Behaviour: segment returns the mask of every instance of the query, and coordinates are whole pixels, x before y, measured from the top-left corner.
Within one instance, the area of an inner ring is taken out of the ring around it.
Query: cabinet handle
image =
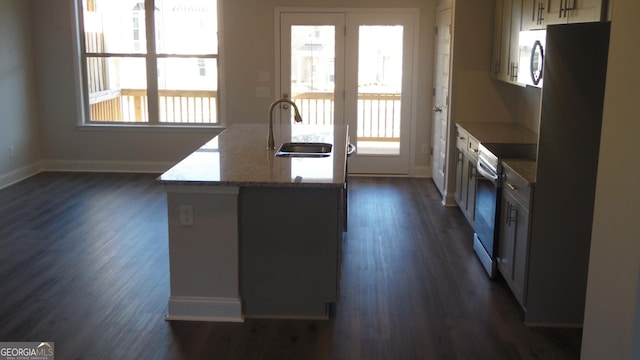
[[[518,71],[518,64],[516,63],[511,63],[510,70],[510,80],[513,81],[517,81]]]
[[[539,4],[538,15],[538,19],[537,23],[538,25],[543,24],[544,20],[544,11],[545,7],[543,3],[541,1]]]
[[[566,0],[565,9],[565,15],[567,15],[567,10],[575,10],[576,8],[576,0],[571,0],[572,2],[571,1],[571,6],[569,6],[569,2],[570,0]]]
[[[506,224],[507,226],[511,226],[511,224],[516,224],[517,220],[517,208],[510,203],[508,203],[507,206],[507,215]]]
[[[518,191],[518,187],[512,184],[508,183],[507,184],[507,185],[510,189],[514,191]]]
[[[571,6],[569,6],[569,0],[561,0],[560,3],[560,9],[559,16],[560,18],[564,17],[568,17],[568,11],[571,10],[575,10],[576,8],[576,4],[575,0],[571,3]]]

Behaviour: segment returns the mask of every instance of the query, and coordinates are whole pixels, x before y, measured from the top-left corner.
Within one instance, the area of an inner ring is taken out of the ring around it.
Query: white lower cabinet
[[[497,261],[498,269],[511,289],[514,295],[522,307],[526,309],[526,295],[529,243],[530,206],[533,189],[522,177],[509,168],[505,167],[504,171],[503,188],[500,212],[499,245],[499,251]]]
[[[455,174],[455,199],[458,205],[469,222],[473,226],[475,219],[476,178],[476,167],[479,142],[463,129],[459,126],[457,126],[456,156],[457,160]]]

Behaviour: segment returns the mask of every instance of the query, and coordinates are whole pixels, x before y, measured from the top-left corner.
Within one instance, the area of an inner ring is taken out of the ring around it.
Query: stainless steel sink
[[[287,143],[283,143],[278,150],[275,155],[281,157],[326,157],[330,156],[332,149],[332,144],[326,143],[302,142],[289,142]]]

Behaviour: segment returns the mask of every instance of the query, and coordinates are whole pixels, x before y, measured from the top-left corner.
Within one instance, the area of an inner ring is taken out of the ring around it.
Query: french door
[[[373,174],[409,174],[411,154],[411,130],[413,123],[413,80],[414,34],[417,16],[413,11],[385,12],[340,11],[330,12],[302,12],[281,10],[279,14],[279,48],[275,49],[279,55],[280,74],[277,88],[281,96],[291,97],[298,105],[305,123],[316,124],[349,124],[350,140],[358,149],[356,154],[350,158],[350,172]]]

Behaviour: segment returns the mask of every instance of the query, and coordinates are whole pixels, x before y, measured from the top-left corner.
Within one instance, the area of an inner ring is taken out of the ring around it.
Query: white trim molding
[[[242,309],[240,298],[216,298],[171,296],[169,300],[167,320],[201,321],[216,322],[243,322]]]
[[[42,169],[45,171],[59,171],[70,172],[74,171],[83,172],[113,172],[136,173],[163,173],[176,164],[173,162],[156,162],[116,161],[86,161],[64,160],[47,159],[42,161]]]
[[[37,174],[43,170],[42,163],[38,161],[26,166],[21,167],[0,175],[0,189],[10,186],[32,176]]]

